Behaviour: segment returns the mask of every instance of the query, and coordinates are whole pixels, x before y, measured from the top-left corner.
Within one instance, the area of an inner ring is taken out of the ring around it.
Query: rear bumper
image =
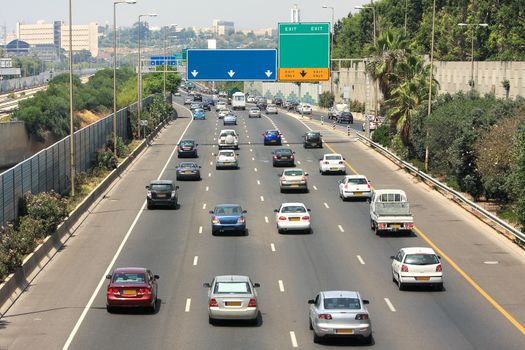
[[[282,141],[280,140],[282,139],[265,139],[264,142],[264,144],[275,144],[280,145]]]
[[[179,158],[188,157],[196,157],[197,155],[197,151],[178,151],[178,156]]]
[[[401,283],[413,285],[429,285],[442,284],[443,282],[443,275],[441,274],[427,274],[423,275],[419,274],[418,275],[412,274],[402,273],[399,275],[399,279]],[[416,277],[427,277],[430,279],[426,280],[416,280]]]
[[[216,168],[238,168],[238,162],[226,162],[228,163],[222,162],[216,162]]]
[[[307,183],[301,184],[285,184],[281,183],[280,185],[280,189],[285,190],[305,190],[308,188]]]
[[[208,309],[209,316],[213,319],[220,319],[224,320],[228,319],[241,320],[253,320],[257,318],[258,314],[258,309],[255,307],[250,307],[242,309],[229,309],[216,307],[212,307]]]
[[[322,165],[321,167],[321,171],[324,172],[332,172],[336,173],[341,172],[346,172],[346,167],[343,165]]]
[[[288,231],[297,231],[310,230],[311,226],[311,224],[308,220],[308,222],[298,221],[300,222],[281,221],[283,222],[279,221],[277,223],[277,227],[279,230]]]
[[[212,232],[218,232],[237,231],[245,231],[246,229],[246,223],[239,224],[235,223],[237,224],[212,224]]]
[[[372,194],[372,192],[370,191],[343,191],[342,194],[344,198],[371,198]]]
[[[304,145],[306,147],[322,147],[322,142],[305,142]]]
[[[110,307],[131,307],[129,308],[138,307],[151,307],[154,303],[154,299],[152,295],[138,298],[119,298],[112,296],[107,298],[107,302],[106,305]]]
[[[200,172],[199,172],[188,174],[181,172],[177,172],[177,178],[184,179],[192,179],[194,178],[199,179],[200,177]]]
[[[369,337],[372,333],[372,327],[370,323],[366,324],[356,325],[350,325],[338,324],[334,325],[330,324],[320,323],[319,324],[313,325],[314,331],[318,336],[325,337]],[[347,330],[352,329],[351,333],[338,333],[338,331],[343,330]]]
[[[147,205],[150,206],[173,206],[176,204],[177,200],[176,198],[172,198],[168,199],[147,199]]]
[[[281,165],[294,166],[296,161],[288,159],[284,160],[278,159],[277,160],[273,160],[273,164],[276,165]]]

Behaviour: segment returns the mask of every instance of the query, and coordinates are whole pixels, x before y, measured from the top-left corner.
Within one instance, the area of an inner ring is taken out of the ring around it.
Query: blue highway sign
[[[150,65],[153,66],[161,66],[165,65],[165,59],[168,66],[176,66],[178,61],[176,56],[151,56],[150,59]]]
[[[209,49],[189,49],[187,52],[187,79],[195,81],[277,81],[277,50],[273,49],[226,49],[222,50]]]

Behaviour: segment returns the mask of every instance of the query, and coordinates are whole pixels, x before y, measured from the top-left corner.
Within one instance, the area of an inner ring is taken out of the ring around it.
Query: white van
[[[231,101],[232,108],[233,110],[240,109],[245,110],[246,106],[246,101],[245,94],[241,92],[235,92],[232,96],[232,103]]]

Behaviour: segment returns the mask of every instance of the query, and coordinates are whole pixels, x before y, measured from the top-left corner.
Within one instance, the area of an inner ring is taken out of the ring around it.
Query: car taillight
[[[282,216],[281,216],[277,219],[280,221],[285,221],[288,219],[286,217]]]
[[[113,295],[120,295],[120,289],[116,288],[108,288],[107,293],[108,295],[112,294]]]
[[[442,272],[442,265],[440,264],[439,263],[436,267],[436,272]]]
[[[237,223],[244,223],[245,222],[245,218],[243,217],[239,217]]]
[[[151,292],[150,288],[141,288],[137,290],[137,295],[141,296],[146,295],[152,294],[151,293]]]
[[[301,219],[304,221],[309,221],[310,219],[310,217],[308,216],[303,216]]]
[[[176,195],[176,191],[172,191],[171,193],[171,197],[175,197]]]
[[[387,224],[381,223],[379,223],[378,226],[379,229],[385,229],[387,228]]]
[[[292,155],[291,154],[290,159],[294,159],[294,155]]]
[[[217,218],[215,216],[212,220],[212,223],[216,224],[220,223],[220,220]]]
[[[151,200],[152,195],[151,191],[148,191],[147,194],[147,198],[150,198]]]
[[[274,154],[273,159],[277,160],[275,159],[277,159],[279,158],[275,155]]]
[[[319,319],[330,320],[332,319],[332,316],[329,314],[320,314],[319,317]]]
[[[409,223],[405,226],[409,229],[413,229],[414,225],[413,223]]]
[[[355,318],[357,320],[369,320],[369,315],[367,314],[357,314]]]
[[[213,298],[209,300],[209,307],[218,307],[218,303],[216,299]]]
[[[403,272],[408,272],[408,268],[407,265],[403,264],[401,270]]]
[[[249,300],[248,307],[257,307],[257,302],[255,298],[252,298]]]

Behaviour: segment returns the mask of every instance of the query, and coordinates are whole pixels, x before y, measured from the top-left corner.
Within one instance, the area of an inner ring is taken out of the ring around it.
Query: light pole
[[[433,74],[433,60],[434,50],[435,28],[435,14],[436,0],[433,0],[432,29],[431,43],[430,62],[429,88],[428,100],[427,119],[431,113],[432,92]],[[429,136],[428,125],[427,127],[426,135],[425,160],[425,172],[428,172],[429,160],[429,147],[428,142]]]
[[[333,78],[332,61],[333,45],[335,32],[334,29],[334,7],[332,6],[323,5],[322,8],[329,9],[331,10],[332,19],[331,22],[331,36],[330,57],[330,89],[332,96],[333,94]]]
[[[73,119],[74,115],[73,106],[73,63],[72,40],[72,2],[73,1],[69,0],[69,93],[70,115],[70,180],[71,184],[70,195],[73,196],[75,195],[75,165],[74,142],[75,144],[74,135],[74,126]]]
[[[488,27],[488,23],[472,23],[474,24],[466,23],[458,23],[458,26],[463,27],[475,27],[472,31],[471,40],[471,78],[469,84],[473,90],[475,84],[474,83],[474,37],[478,27]]]
[[[173,24],[168,27],[167,26],[165,30],[164,41],[164,64],[163,83],[163,88],[164,98],[166,95],[166,88],[167,60],[167,32],[168,28],[175,27],[176,29],[177,25],[178,24]]]
[[[141,17],[156,17],[158,14],[151,13],[149,14],[140,14],[138,17],[138,68],[137,91],[138,95],[137,108],[137,113],[138,119],[137,123],[138,129],[138,137],[140,140],[141,107],[142,109],[142,84],[141,77],[142,79],[141,72],[141,48],[140,44],[141,32]]]
[[[113,96],[113,136],[114,152],[115,156],[119,156],[117,154],[117,99],[116,80],[117,52],[117,45],[116,41],[117,37],[116,14],[116,5],[123,3],[130,4],[134,4],[137,2],[134,0],[123,0],[119,1],[114,1],[113,5]]]

